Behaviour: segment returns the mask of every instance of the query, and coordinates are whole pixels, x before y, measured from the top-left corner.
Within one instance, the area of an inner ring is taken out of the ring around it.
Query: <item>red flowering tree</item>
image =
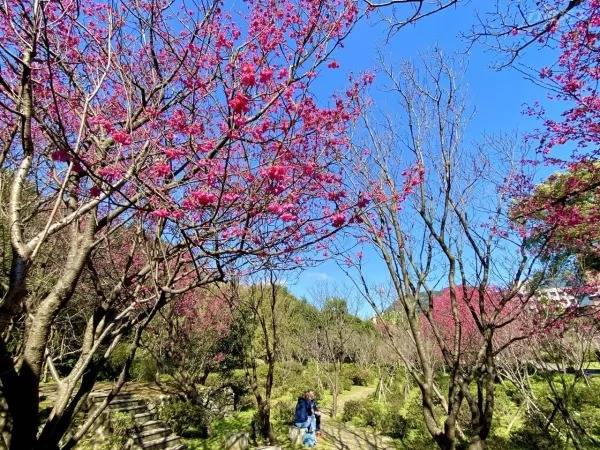
[[[226,286],[218,285],[202,290],[188,291],[162,311],[159,319],[154,321],[148,326],[143,345],[156,361],[161,374],[169,374],[172,381],[163,387],[167,392],[175,394],[192,403],[203,405],[207,399],[207,395],[198,388],[204,385],[209,374],[218,369],[225,356],[227,339],[232,332],[232,324],[237,305],[233,304],[232,296],[228,294],[229,290]],[[161,381],[157,380],[158,385],[162,385]]]
[[[292,262],[294,253],[333,234],[346,221],[355,200],[344,193],[338,158],[347,146],[346,129],[356,112],[353,103],[359,84],[327,104],[317,102],[310,88],[325,63],[352,27],[358,13],[355,1],[249,1],[237,12],[217,1],[170,4],[162,1],[109,3],[91,0],[58,2],[6,1],[0,7],[0,138],[2,179],[10,194],[1,218],[10,232],[10,269],[0,290],[0,351],[2,391],[9,405],[10,448],[56,448],[71,423],[71,418],[95,380],[79,383],[99,349],[112,349],[120,334],[135,327],[135,343],[155,313],[185,290],[223,279],[229,271],[248,272],[264,263]],[[78,369],[59,381],[60,395],[39,434],[39,385],[53,323],[80,292],[88,275],[97,287],[89,311]],[[52,252],[57,261],[55,282],[36,298],[29,289],[32,274],[44,265],[42,256]],[[117,271],[98,279],[99,267],[118,253]],[[63,446],[72,448],[85,430],[80,430]]]
[[[526,310],[523,303],[527,296],[512,296],[509,302],[503,302],[503,291],[488,285],[483,295],[483,302],[480,302],[480,293],[477,288],[460,285],[455,288],[454,292],[449,288],[444,289],[438,294],[432,297],[431,311],[429,316],[425,315],[422,321],[423,331],[431,339],[435,339],[437,333],[450,347],[456,333],[456,326],[453,319],[453,308],[456,307],[460,329],[460,357],[466,361],[475,360],[485,338],[481,332],[484,322],[501,330],[510,328],[510,332],[505,334],[504,330],[495,334],[493,345],[496,350],[505,347],[512,340],[517,340],[532,332],[530,321],[534,314],[532,310]]]
[[[527,137],[537,146],[539,157],[533,164],[541,163],[548,168],[559,171],[544,182],[518,196],[514,216],[519,219],[528,219],[531,223],[530,229],[534,238],[550,237],[549,254],[563,254],[567,251],[578,254],[586,269],[598,267],[599,246],[597,221],[600,217],[597,199],[600,192],[600,180],[597,175],[600,153],[600,98],[598,90],[600,75],[600,3],[596,0],[545,0],[533,2],[506,2],[506,7],[498,8],[493,21],[483,24],[477,35],[491,38],[499,49],[510,54],[509,63],[519,64],[519,59],[529,47],[542,47],[547,48],[551,63],[532,72],[530,68],[524,68],[532,80],[550,90],[547,102],[539,102],[527,109],[527,114],[539,119],[544,125]],[[556,114],[551,111],[557,109],[561,112]]]

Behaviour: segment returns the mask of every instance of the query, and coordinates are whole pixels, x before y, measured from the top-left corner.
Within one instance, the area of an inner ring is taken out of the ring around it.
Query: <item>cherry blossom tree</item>
[[[494,13],[473,35],[478,38],[484,38],[509,57],[507,63],[515,66],[534,82],[548,89],[548,98],[529,106],[525,112],[540,121],[541,127],[526,137],[537,148],[539,157],[532,162],[558,172],[528,192],[524,192],[516,200],[519,205],[515,212],[515,218],[532,221],[532,237],[551,235],[550,253],[564,254],[566,249],[578,254],[585,271],[597,265],[598,247],[597,223],[600,216],[596,205],[600,184],[597,176],[600,147],[599,121],[600,101],[598,94],[599,67],[600,3],[595,0],[543,0],[545,1],[499,2]],[[527,50],[536,47],[545,49],[550,63],[542,67],[532,67],[523,60]]]
[[[228,10],[220,1],[161,2],[51,2],[15,0],[0,5],[0,99],[2,192],[10,192],[1,217],[10,233],[10,268],[0,291],[0,351],[2,392],[9,406],[11,431],[10,448],[56,448],[69,427],[74,413],[94,384],[94,377],[83,380],[98,350],[113,348],[126,330],[135,332],[129,360],[130,364],[144,328],[163,306],[188,290],[226,278],[227,273],[253,271],[266,261],[294,263],[295,253],[334,234],[346,221],[356,200],[344,194],[339,156],[347,147],[346,129],[356,112],[353,95],[340,95],[324,106],[313,97],[311,85],[355,22],[358,12],[355,1],[250,1],[240,11]],[[80,292],[88,276],[96,287],[76,369],[59,382],[60,392],[50,417],[39,432],[39,384],[46,358],[48,341],[54,322]],[[30,292],[31,277],[49,252],[56,254],[57,272],[54,283],[37,297]],[[108,279],[96,276],[110,256],[118,269]],[[71,448],[94,420],[94,415],[62,446]],[[126,378],[127,364],[112,392],[114,396]],[[348,91],[357,92],[359,81]]]
[[[228,339],[233,332],[232,325],[237,305],[232,303],[231,288],[220,283],[209,288],[187,291],[176,300],[160,311],[157,318],[147,328],[142,345],[153,357],[161,374],[171,375],[171,381],[166,385],[159,379],[155,382],[168,393],[177,395],[197,405],[204,405],[208,396],[199,387],[204,386],[209,374],[217,370],[226,356]]]
[[[476,288],[462,285],[458,285],[453,292],[450,288],[443,289],[439,294],[431,296],[431,320],[435,325],[435,331],[427,318],[422,319],[423,332],[430,338],[434,340],[438,337],[444,340],[446,346],[451,346],[456,332],[456,326],[454,322],[453,309],[457,315],[460,326],[461,356],[465,362],[477,358],[477,353],[481,347],[485,338],[480,331],[483,323],[491,320],[490,318],[495,315],[492,325],[498,328],[495,333],[493,345],[496,349],[506,347],[509,342],[515,338],[531,332],[531,323],[534,316],[532,312],[524,311],[520,296],[515,296],[507,302],[503,299],[503,292],[499,289],[489,285],[485,290],[481,304],[480,294]]]

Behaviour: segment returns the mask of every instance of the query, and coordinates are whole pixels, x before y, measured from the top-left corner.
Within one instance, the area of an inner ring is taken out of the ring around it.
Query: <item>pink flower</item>
[[[553,73],[551,69],[547,67],[545,67],[540,70],[540,74],[539,75],[542,79],[551,77]]]
[[[132,142],[131,136],[127,133],[123,131],[117,131],[112,133],[112,137],[116,143],[123,145],[130,145]]]
[[[239,195],[234,193],[225,193],[222,197],[223,202],[228,203],[232,203],[236,201],[239,197]]]
[[[218,199],[217,195],[211,192],[201,191],[195,191],[190,194],[196,203],[202,206],[207,206],[216,203]]]
[[[371,72],[367,72],[363,74],[362,79],[364,85],[371,85],[374,80],[375,75]]]
[[[261,70],[260,75],[260,80],[262,83],[266,83],[272,80],[273,76],[273,70],[268,68],[265,68]]]
[[[163,152],[167,158],[171,159],[180,157],[185,155],[185,151],[184,149],[174,148],[168,148],[163,150]]]
[[[279,215],[283,213],[286,210],[279,204],[273,203],[268,205],[267,209],[270,213]]]
[[[332,225],[337,228],[342,227],[345,223],[346,219],[343,213],[337,213],[332,216]]]
[[[330,62],[327,67],[332,69],[336,69],[340,67],[336,60],[334,60]]]
[[[242,64],[241,73],[241,83],[243,86],[250,87],[254,86],[256,82],[254,71],[255,72],[254,66],[248,63]]]
[[[164,209],[158,209],[151,212],[150,215],[159,218],[166,218],[170,215],[168,210],[163,208]]]
[[[92,197],[99,197],[102,193],[101,189],[97,186],[93,186],[89,191],[89,195]]]
[[[244,93],[238,92],[230,101],[230,106],[234,113],[238,114],[245,113],[249,111],[249,99]]]
[[[270,179],[278,181],[283,181],[285,178],[287,174],[287,167],[283,166],[274,165],[267,169],[266,174]]]
[[[297,216],[291,213],[285,212],[287,213],[283,213],[280,217],[283,221],[290,222],[288,221],[293,221],[297,220]]]
[[[357,202],[357,206],[361,208],[362,208],[366,207],[369,203],[370,201],[370,197],[366,194],[361,194]]]
[[[103,178],[104,178],[109,181],[113,181],[118,179],[122,177],[124,171],[120,168],[115,166],[108,166],[102,168],[98,170],[98,175]]]
[[[171,168],[169,164],[165,162],[159,162],[152,167],[152,171],[154,175],[160,178],[163,178],[171,174]]]

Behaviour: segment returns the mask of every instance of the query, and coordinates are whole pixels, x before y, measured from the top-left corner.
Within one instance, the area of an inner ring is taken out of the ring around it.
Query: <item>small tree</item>
[[[327,385],[332,395],[332,407],[331,414],[334,418],[338,412],[339,396],[343,389],[341,379],[343,363],[355,358],[356,349],[359,344],[360,338],[357,325],[360,321],[349,313],[347,302],[343,298],[327,296],[322,301],[320,309],[317,313],[312,324],[314,328],[312,334],[307,337],[313,344],[313,354],[325,367],[324,375],[327,381]]]
[[[528,333],[502,334],[522,314],[547,270],[536,255],[528,250],[526,237],[507,220],[511,199],[502,188],[503,182],[517,176],[519,171],[512,161],[512,148],[503,148],[492,142],[483,149],[467,150],[461,140],[467,114],[457,78],[441,53],[437,52],[421,72],[407,63],[399,74],[389,67],[384,69],[402,107],[402,115],[387,119],[378,127],[365,118],[369,140],[367,152],[362,146],[356,187],[363,197],[364,212],[353,220],[382,260],[390,279],[390,299],[404,316],[411,346],[393,346],[420,390],[425,424],[436,444],[443,449],[454,449],[463,442],[472,450],[484,448],[492,426],[498,354]],[[355,280],[366,300],[376,307],[384,291],[373,289],[366,280],[359,257],[349,265],[357,270]],[[447,379],[447,390],[441,387],[435,370],[442,363]],[[468,410],[466,426],[459,424],[459,412]],[[388,331],[387,322],[381,318],[380,325]],[[498,152],[489,158],[495,144]]]
[[[168,392],[172,392],[197,405],[204,405],[207,399],[205,394],[199,390],[199,386],[203,386],[211,372],[217,371],[231,349],[225,347],[231,344],[233,336],[232,324],[237,306],[231,302],[230,290],[227,285],[218,284],[205,289],[186,292],[174,302],[162,309],[156,318],[147,328],[143,345],[156,362],[160,374],[168,374],[172,378],[165,386],[157,374],[156,382]]]
[[[246,374],[257,403],[257,419],[258,431],[261,437],[271,443],[276,441],[271,422],[271,400],[274,386],[276,365],[281,361],[285,338],[289,335],[290,322],[295,306],[295,301],[285,287],[279,284],[276,275],[273,271],[267,271],[265,278],[246,287],[240,288],[239,299],[251,332],[250,340],[244,360]],[[264,363],[265,373],[263,378],[261,363]]]

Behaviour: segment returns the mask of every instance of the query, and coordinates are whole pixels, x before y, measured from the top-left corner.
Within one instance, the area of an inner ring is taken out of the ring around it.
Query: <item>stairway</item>
[[[149,404],[146,400],[134,397],[129,394],[118,394],[110,403],[103,413],[103,420],[100,421],[100,428],[104,424],[110,421],[111,414],[115,412],[126,412],[132,415],[135,422],[135,430],[127,443],[126,448],[132,450],[182,450],[186,448],[180,441],[180,437],[173,433],[171,429],[162,421],[158,419],[158,413],[155,405]],[[93,392],[88,398],[90,410],[105,399],[107,394],[102,392]]]

